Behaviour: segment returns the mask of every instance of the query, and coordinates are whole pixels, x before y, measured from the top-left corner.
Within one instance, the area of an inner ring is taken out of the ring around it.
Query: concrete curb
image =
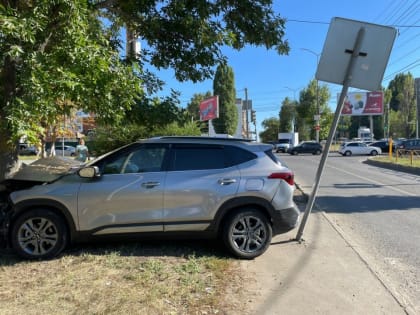
[[[389,169],[391,170],[403,172],[420,176],[420,168],[417,167],[405,166],[393,163],[388,162],[384,162],[368,158],[367,160],[363,162],[363,163],[378,167]]]

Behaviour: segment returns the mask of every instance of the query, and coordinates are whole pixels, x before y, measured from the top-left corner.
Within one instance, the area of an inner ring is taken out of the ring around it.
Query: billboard
[[[382,115],[384,107],[383,106],[383,91],[377,92],[352,92],[347,94],[344,100],[344,104],[341,115],[355,116],[364,115]],[[338,94],[337,98],[339,101],[340,94]]]
[[[200,115],[200,121],[205,121],[220,117],[219,116],[219,111],[218,96],[214,96],[212,97],[207,99],[201,102],[200,103],[199,107]]]

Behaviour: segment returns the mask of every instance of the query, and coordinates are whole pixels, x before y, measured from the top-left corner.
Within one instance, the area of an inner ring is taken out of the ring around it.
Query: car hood
[[[4,187],[0,187],[1,191],[5,186],[8,191],[11,191],[29,187],[35,185],[52,182],[56,180],[64,175],[79,169],[82,164],[76,160],[62,157],[56,157],[41,158],[28,165],[24,164],[18,171],[0,183]]]

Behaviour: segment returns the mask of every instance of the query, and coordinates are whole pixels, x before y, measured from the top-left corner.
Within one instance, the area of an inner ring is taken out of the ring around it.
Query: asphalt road
[[[420,314],[420,176],[380,168],[362,163],[369,157],[363,156],[343,157],[336,153],[330,153],[321,180],[315,203],[314,211],[319,210],[325,212],[330,219],[342,232],[344,236],[396,296],[401,301]],[[306,155],[291,156],[287,154],[278,154],[279,158],[295,172],[296,183],[307,193],[311,193],[320,158],[320,156]]]

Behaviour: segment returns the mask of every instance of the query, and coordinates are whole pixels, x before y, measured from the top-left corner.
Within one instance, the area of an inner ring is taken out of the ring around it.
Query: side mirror
[[[80,177],[85,178],[91,178],[100,177],[100,172],[98,167],[96,166],[90,166],[82,168],[77,172]]]

